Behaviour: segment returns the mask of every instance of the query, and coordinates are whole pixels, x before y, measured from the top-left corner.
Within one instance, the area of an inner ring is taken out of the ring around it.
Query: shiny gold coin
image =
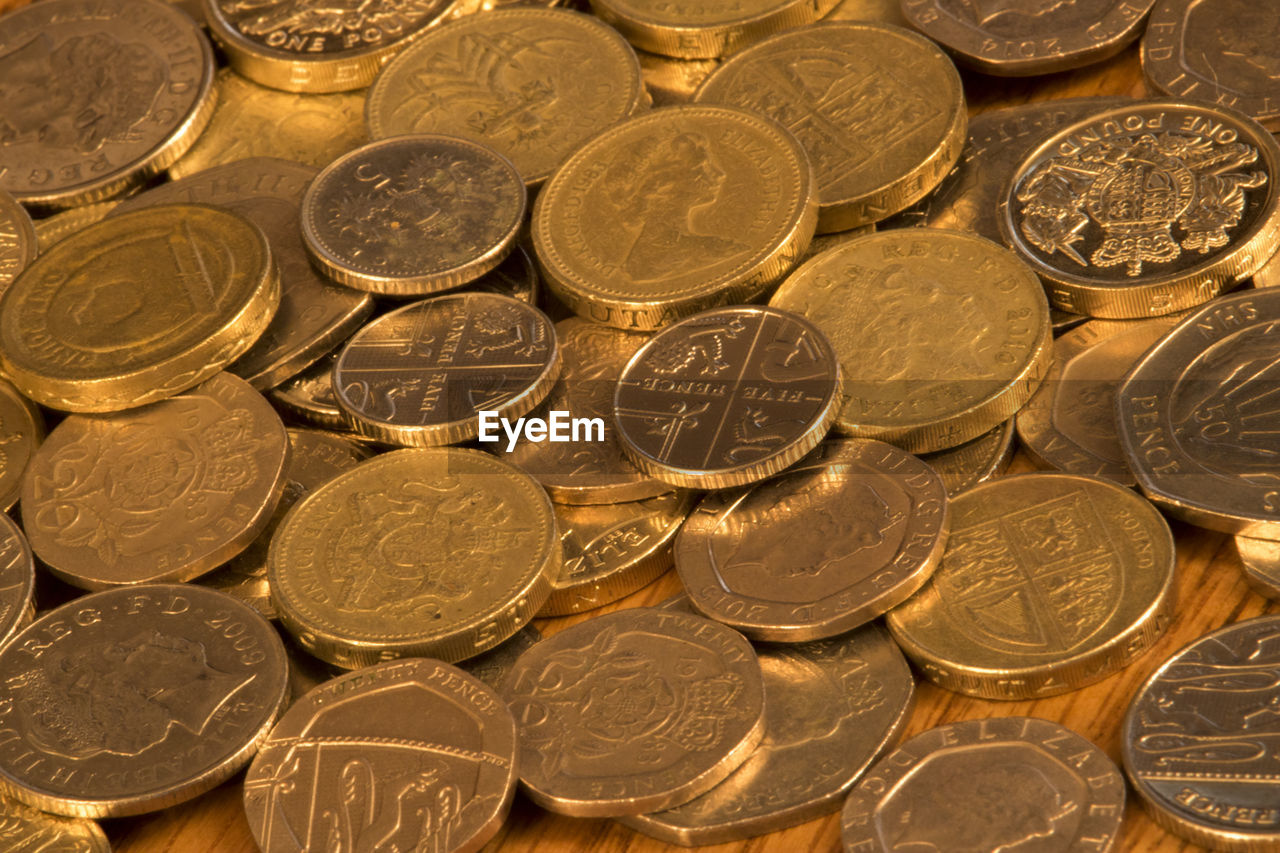
[[[331,353],[303,372],[270,391],[268,396],[272,402],[288,419],[315,428],[346,432],[356,435],[342,415],[333,391],[332,378],[333,366],[337,359],[337,353]]]
[[[434,297],[385,314],[356,334],[342,349],[333,367],[333,389],[346,424],[368,438],[404,446],[429,446],[455,443],[482,436],[501,436],[498,419],[513,420],[531,411],[544,399],[559,376],[561,361],[553,326],[543,312],[511,298],[481,293],[468,293]]]
[[[330,284],[310,265],[300,234],[300,205],[303,194],[316,173],[316,169],[286,160],[258,157],[216,167],[162,185],[121,203],[112,214],[165,203],[204,203],[236,212],[264,231],[278,267],[281,285],[280,303],[272,319],[255,344],[225,368],[260,390],[271,388],[301,371],[349,337],[373,310],[372,297]]]
[[[539,806],[561,814],[601,817],[641,814],[676,806],[710,790],[747,759],[764,735],[764,688],[759,661],[746,638],[727,627],[696,616],[655,608],[634,608],[598,616],[540,641],[519,658],[499,690],[516,717],[520,747],[518,763],[523,791]]]
[[[7,797],[0,797],[0,830],[9,849],[15,853],[111,853],[110,843],[98,824],[93,821],[55,816],[29,807]]]
[[[1276,254],[1252,276],[1252,282],[1255,288],[1266,288],[1280,286],[1280,253]]]
[[[953,498],[951,532],[941,564],[922,591],[888,614],[887,623],[896,641],[929,679],[948,689],[989,699],[1016,700],[1056,695],[1093,683],[1134,662],[1160,638],[1169,622],[1174,604],[1174,545],[1168,525],[1149,503],[1126,488],[1099,479],[1064,474],[1026,474],[981,484]]]
[[[1261,595],[1273,599],[1280,599],[1280,542],[1249,538],[1237,536],[1234,541],[1241,561],[1245,577],[1253,589]]]
[[[842,0],[821,20],[825,22],[836,21],[872,21],[891,24],[905,28],[910,26],[902,12],[900,0]]]
[[[558,616],[590,610],[624,597],[654,581],[671,567],[673,542],[693,503],[692,495],[684,490],[645,500],[594,506],[554,505],[563,552],[563,565],[554,581],[551,595],[537,615]]]
[[[207,25],[236,72],[264,86],[291,92],[328,93],[351,91],[368,86],[385,63],[427,29],[446,20],[460,4],[459,0],[407,0],[392,7],[371,3],[317,5],[309,0],[279,0],[268,5],[240,0],[203,0]]]
[[[1068,331],[1053,342],[1054,362],[1043,384],[1016,417],[1018,436],[1030,455],[1044,467],[1075,474],[1103,477],[1130,487],[1137,482],[1125,459],[1116,426],[1115,391],[1120,382],[1144,354],[1177,323],[1172,318],[1157,318],[1145,321],[1092,321]]]
[[[967,489],[1003,474],[1012,460],[1015,450],[1015,421],[1011,419],[984,435],[950,449],[922,455],[918,458],[926,463],[941,477],[949,496],[954,496]]]
[[[1110,319],[1161,316],[1200,305],[1252,275],[1274,255],[1280,243],[1280,144],[1250,118],[1225,107],[1174,101],[1147,101],[1103,111],[1063,128],[1030,153],[1019,168],[1001,203],[1000,224],[1004,240],[1044,279],[1051,303],[1062,310]]]
[[[372,452],[360,443],[332,433],[290,428],[287,432],[290,450],[284,476],[282,495],[267,525],[247,547],[223,566],[200,580],[200,584],[219,590],[248,604],[271,620],[278,616],[271,600],[267,576],[268,552],[272,537],[290,509],[311,491],[370,457]]]
[[[737,306],[707,311],[681,321],[659,332],[637,352],[620,375],[613,400],[621,446],[633,465],[651,476],[680,487],[721,488],[756,482],[782,470],[817,446],[833,423],[839,408],[843,377],[835,352],[823,332],[802,317],[773,307]]]
[[[7,192],[0,190],[0,293],[2,293],[36,256],[39,244],[37,235],[30,218],[23,207]]]
[[[217,73],[216,104],[208,126],[188,152],[168,168],[168,174],[176,180],[213,167],[253,157],[277,157],[320,168],[345,153],[367,142],[363,120],[364,92],[304,95],[286,92],[260,86],[227,68]]]
[[[381,664],[322,683],[294,704],[270,733],[245,777],[244,808],[252,834],[263,853],[296,853],[303,850],[477,851],[500,830],[515,794],[516,725],[509,710],[493,690],[458,668],[434,660],[408,660]]]
[[[8,381],[0,379],[0,512],[8,512],[19,499],[25,470],[45,435],[44,419],[37,407],[19,393]]]
[[[646,101],[636,56],[618,32],[589,15],[563,10],[511,8],[471,16],[428,33],[401,54],[379,75],[368,95],[366,114],[370,136],[375,139],[406,134],[448,134],[481,142],[509,159],[528,185],[540,184],[588,138],[636,112]]]
[[[280,497],[288,454],[288,437],[278,416],[260,395],[241,380],[222,372],[182,395],[136,410],[107,417],[70,416],[61,422],[38,449],[24,475],[21,504],[24,527],[37,556],[56,576],[78,587],[89,589],[156,581],[189,580],[222,564],[245,548],[265,528]]]
[[[688,103],[692,101],[699,87],[720,64],[719,59],[679,59],[641,51],[636,51],[640,66],[642,79],[654,106],[661,107]]]
[[[563,559],[551,502],[534,480],[515,467],[478,451],[449,448],[400,450],[377,456],[321,486],[303,499],[285,519],[271,543],[268,573],[272,596],[283,623],[306,649],[321,659],[350,668],[404,656],[422,656],[457,662],[493,648],[522,628],[544,604]]]
[[[399,297],[421,296],[453,288],[473,280],[497,266],[511,251],[525,212],[526,192],[523,182],[509,161],[485,146],[452,136],[401,136],[365,145],[331,163],[312,181],[302,201],[302,232],[304,243],[315,264],[335,281],[368,292]]]
[[[268,325],[280,301],[279,276],[270,246],[261,229],[237,214],[204,205],[165,205],[112,217],[70,237],[39,257],[0,298],[0,363],[15,385],[28,397],[51,408],[75,412],[114,412],[162,400],[208,379],[247,350]]]
[[[518,658],[526,651],[541,639],[541,633],[529,624],[504,642],[490,651],[467,659],[458,663],[459,668],[469,673],[496,691]]]
[[[208,42],[190,17],[158,0],[47,0],[5,14],[0,43],[0,187],[25,204],[60,208],[114,197],[164,169],[188,149],[207,124],[212,113],[213,55]]]
[[[810,643],[757,646],[765,692],[765,738],[742,766],[709,792],[680,806],[661,812],[618,819],[621,824],[669,843],[696,846],[739,841],[802,823],[837,809],[854,781],[896,740],[909,719],[915,683],[907,662],[881,626],[870,625],[840,637]]]
[[[698,90],[696,102],[723,104],[755,111],[788,127],[804,147],[814,168],[819,205],[818,232],[837,232],[876,222],[917,202],[937,186],[957,162],[966,137],[967,115],[961,79],[953,64],[937,46],[920,35],[892,26],[874,23],[843,22],[802,28],[773,36],[730,59],[712,73]]]
[[[77,817],[115,817],[156,811],[190,800],[235,774],[257,751],[287,699],[288,679],[285,651],[273,628],[252,609],[220,593],[190,585],[153,584],[106,591],[76,599],[42,616],[0,651],[0,669],[9,674],[0,687],[0,720],[6,736],[0,744],[0,784],[5,794],[42,810]]]
[[[921,461],[891,445],[867,440],[829,441],[778,476],[745,489],[714,493],[703,500],[680,532],[675,545],[676,569],[695,609],[702,614],[740,630],[754,641],[799,642],[836,636],[868,622],[907,599],[925,584],[941,559],[948,532],[947,494],[940,477]]]
[[[902,229],[877,233],[839,246],[811,260],[786,279],[769,304],[804,315],[830,338],[846,370],[846,397],[836,427],[846,434],[891,442],[913,453],[928,453],[960,445],[995,428],[1022,407],[1043,378],[1051,359],[1049,316],[1043,290],[1035,275],[1008,250],[973,235],[937,229]]]
[[[6,515],[0,513],[0,648],[4,647],[16,634],[30,623],[34,616],[34,591],[36,579],[34,559],[27,541],[20,528]],[[4,824],[0,818],[0,828]]]
[[[1124,777],[1102,749],[1073,731],[1047,719],[1013,716],[952,723],[917,734],[876,764],[851,792],[841,816],[844,853],[879,853],[892,850],[1001,851],[1023,847],[1063,853],[1110,853],[1117,850],[1125,802]]]
[[[35,221],[34,225],[39,251],[43,253],[62,240],[102,220],[115,208],[119,202],[112,200],[74,207]]]
[[[619,30],[634,46],[654,53],[681,58],[715,58],[733,53],[776,32],[817,21],[837,4],[840,0],[736,0],[729,2],[714,0],[590,0],[592,12]]]
[[[529,440],[525,435],[513,444],[504,437],[493,449],[532,475],[544,486],[554,501],[567,504],[605,504],[641,500],[672,491],[672,486],[640,472],[627,458],[619,442],[613,416],[613,396],[619,376],[631,357],[648,339],[647,335],[628,332],[572,317],[555,324],[555,333],[563,364],[559,379],[535,414],[547,418],[556,410],[571,418],[598,418],[602,426],[598,440],[559,442]]]
[[[653,329],[708,307],[750,301],[780,279],[803,253],[812,238],[817,212],[812,170],[802,149],[789,133],[771,121],[744,111],[725,107],[685,106],[653,111],[615,126],[590,140],[558,170],[538,194],[531,225],[534,247],[550,290],[575,313],[593,321],[625,329]]]

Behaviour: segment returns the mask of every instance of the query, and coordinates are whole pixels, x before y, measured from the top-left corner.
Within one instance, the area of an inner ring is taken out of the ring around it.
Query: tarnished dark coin
[[[1272,7],[1243,0],[1160,0],[1150,14],[1141,46],[1142,71],[1149,89],[1160,94],[1225,105],[1248,115],[1273,131],[1280,130],[1280,29]]]
[[[333,390],[345,421],[361,434],[388,443],[410,446],[450,444],[477,437],[482,431],[481,412],[490,412],[494,418],[515,419],[529,412],[546,397],[559,375],[561,362],[553,325],[542,311],[512,298],[482,293],[450,294],[415,303],[381,316],[360,331],[343,347],[333,368]],[[501,436],[497,422],[492,429]]]
[[[842,835],[845,853],[884,853],[913,849],[945,851],[1012,851],[1019,847],[1065,853],[1107,853],[1117,850],[1125,798],[1124,778],[1102,749],[1073,731],[1047,719],[1013,716],[953,723],[919,733],[875,765],[850,794],[842,814]]]
[[[244,779],[244,807],[251,831],[263,853],[303,853],[307,851],[477,851],[498,831],[511,805],[516,783],[516,727],[508,708],[491,688],[454,666],[435,660],[409,660],[381,664],[322,683],[296,702],[271,731]]]
[[[20,497],[25,470],[45,436],[45,421],[37,407],[23,396],[6,380],[0,378],[0,511],[7,512],[15,505]]]
[[[332,162],[312,181],[302,201],[302,232],[305,245],[315,263],[332,279],[351,287],[383,295],[402,297],[422,296],[463,285],[497,266],[511,251],[525,214],[526,191],[522,179],[509,160],[480,144],[452,136],[398,136],[366,145]]]
[[[681,487],[714,488],[742,485],[768,477],[799,459],[822,440],[839,410],[843,380],[839,361],[825,335],[807,319],[777,308],[739,306],[706,311],[663,329],[641,348],[624,369],[613,400],[622,447],[634,465],[651,476]]]
[[[7,644],[17,633],[31,622],[35,612],[33,599],[36,579],[34,559],[24,534],[14,521],[4,514],[0,514],[0,648]]]
[[[641,814],[676,806],[708,791],[741,765],[759,744],[764,732],[764,690],[760,664],[746,639],[733,630],[700,617],[654,608],[633,608],[604,615],[573,626],[538,642],[518,659],[499,690],[516,717],[520,744],[519,765],[523,791],[547,810],[578,816],[617,816]]]
[[[207,124],[212,113],[213,57],[210,45],[191,18],[160,0],[48,0],[6,13],[0,35],[0,187],[25,204],[60,208],[112,197],[158,173],[185,152]]]
[[[1199,305],[1248,277],[1265,264],[1280,244],[1280,148],[1271,134],[1244,115],[1224,107],[1174,101],[1146,101],[1103,111],[1063,128],[1030,153],[1018,169],[1000,205],[1000,225],[1004,239],[1044,279],[1051,304],[1065,311],[1112,319],[1160,316]]]
[[[0,687],[0,720],[6,735],[0,746],[0,785],[9,796],[45,811],[79,817],[125,816],[159,810],[196,797],[233,775],[253,757],[287,699],[287,663],[283,646],[271,625],[252,609],[223,594],[196,586],[159,584],[109,590],[77,599],[42,616],[0,651],[0,669],[8,675]]]
[[[1185,839],[1213,850],[1246,853],[1280,848],[1280,815],[1275,802],[1275,765],[1280,754],[1274,734],[1275,686],[1280,678],[1280,616],[1265,616],[1221,627],[1183,647],[1158,668],[1135,694],[1122,729],[1121,746],[1125,771],[1156,823]]]
[[[947,48],[958,63],[988,74],[1003,76],[1028,76],[1063,71],[1101,61],[1117,54],[1141,34],[1142,25],[1155,0],[902,0],[902,9],[911,25]]]
[[[675,548],[676,568],[695,608],[703,614],[738,629],[755,641],[797,642],[835,636],[863,624],[898,605],[922,587],[942,558],[948,530],[947,495],[940,477],[918,459],[891,445],[869,440],[828,441],[777,477],[739,490],[716,492],[704,499],[680,531]]]
[[[1241,561],[1244,574],[1251,587],[1260,594],[1272,599],[1280,599],[1280,541],[1271,541],[1237,536],[1235,540],[1236,549]]]
[[[1248,291],[1217,300],[1186,318],[1140,361],[1117,391],[1120,435],[1128,462],[1145,494],[1170,514],[1203,527],[1250,537],[1280,539],[1280,447],[1275,438],[1280,425],[1280,403],[1276,393],[1279,376],[1275,339],[1280,332],[1280,291],[1269,289]]]
[[[0,295],[35,256],[38,249],[38,239],[32,222],[25,210],[10,194],[0,188]]]
[[[685,804],[663,812],[618,819],[620,823],[661,840],[691,846],[737,841],[789,827],[836,810],[855,780],[895,742],[910,715],[915,681],[903,656],[881,626],[870,625],[840,637],[811,643],[757,646],[766,697],[765,738],[739,769],[709,792]]]
[[[920,459],[926,463],[941,477],[949,495],[954,496],[965,490],[1002,474],[1011,461],[1015,451],[1015,423],[1012,419],[979,437],[950,449],[921,455]]]
[[[24,476],[21,503],[24,526],[36,555],[57,577],[85,589],[158,581],[189,580],[220,565],[245,548],[267,524],[280,497],[289,450],[287,433],[277,414],[258,393],[237,377],[222,372],[186,393],[146,407],[106,417],[70,416],[57,425],[32,459]]]

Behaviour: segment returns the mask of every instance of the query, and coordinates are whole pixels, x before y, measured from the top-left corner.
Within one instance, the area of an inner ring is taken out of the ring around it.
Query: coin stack
[[[1246,0],[170,0],[0,0],[0,848],[16,851],[462,851],[555,848],[652,850],[747,841],[759,850],[933,851],[1280,850],[1280,614],[1280,428],[1280,106],[1280,13]]]

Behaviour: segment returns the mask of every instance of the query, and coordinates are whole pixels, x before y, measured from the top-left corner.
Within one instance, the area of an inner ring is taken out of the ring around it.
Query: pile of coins
[[[320,851],[473,851],[546,814],[615,820],[624,836],[688,846],[742,841],[836,814],[845,851],[1122,850],[1127,783],[1167,836],[1226,851],[1279,850],[1280,615],[1228,621],[1161,662],[1147,659],[1180,612],[1208,605],[1176,598],[1182,524],[1233,536],[1249,584],[1280,599],[1280,289],[1280,108],[1276,14],[1236,0],[749,0],[364,0],[40,0],[0,15],[0,511],[0,597],[0,846],[7,850],[110,850],[107,835],[147,824],[124,821],[232,790],[240,837],[178,841],[211,850]],[[1149,666],[1111,750],[1020,703],[907,732],[917,690],[1017,703],[1070,694],[1142,661]],[[1029,78],[1106,61],[1138,41],[1149,97],[1045,101],[971,116],[964,89],[982,74]],[[1017,445],[1040,471],[1004,476]]]

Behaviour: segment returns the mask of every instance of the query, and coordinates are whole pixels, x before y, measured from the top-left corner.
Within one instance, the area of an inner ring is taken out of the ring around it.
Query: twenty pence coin
[[[658,54],[687,59],[723,57],[777,32],[815,22],[837,5],[840,0],[746,0],[730,2],[715,0],[590,0],[592,11],[623,34],[636,47]]]
[[[599,616],[541,640],[519,658],[499,690],[516,717],[520,744],[519,767],[523,790],[537,804],[554,812],[585,817],[612,817],[646,813],[676,806],[710,790],[745,761],[764,736],[764,688],[759,661],[747,640],[732,629],[696,616],[654,608],[634,608]]]

